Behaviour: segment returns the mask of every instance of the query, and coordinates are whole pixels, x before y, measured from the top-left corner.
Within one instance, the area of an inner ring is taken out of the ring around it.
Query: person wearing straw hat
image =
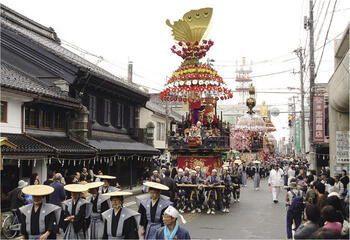
[[[210,187],[212,187],[208,190],[207,191],[207,199],[208,209],[207,214],[215,214],[215,210],[216,202],[218,199],[218,195],[217,191],[214,187],[218,185],[220,185],[220,179],[217,175],[217,170],[215,169],[213,169],[210,176],[209,175],[205,183]]]
[[[120,191],[116,191],[108,193],[102,195],[105,197],[110,197],[112,205],[112,208],[102,213],[102,216],[104,224],[103,229],[102,227],[103,233],[103,239],[139,239],[138,228],[140,217],[139,213],[130,209],[123,207],[124,197],[133,194],[129,192]]]
[[[64,187],[65,190],[71,192],[72,198],[67,200],[62,203],[63,213],[63,220],[64,218],[63,225],[64,235],[63,239],[88,239],[88,231],[89,219],[91,214],[92,208],[92,204],[86,200],[81,197],[81,193],[89,190],[88,186],[80,184],[69,184]]]
[[[191,238],[189,232],[184,228],[180,226],[179,227],[178,218],[180,218],[183,224],[186,224],[186,220],[184,218],[173,206],[169,206],[165,211],[163,215],[163,221],[165,226],[164,226],[157,230],[154,239],[163,239],[167,240],[180,239],[190,240]]]
[[[98,177],[102,180],[104,184],[99,189],[99,193],[102,194],[110,192],[113,192],[119,190],[118,188],[111,186],[110,185],[110,181],[116,179],[116,177],[115,176],[103,175],[99,175]]]
[[[61,208],[55,205],[43,202],[45,196],[50,194],[55,190],[51,187],[46,185],[31,185],[23,188],[22,190],[23,194],[31,195],[33,199],[33,203],[20,207],[19,210],[21,214],[20,218],[21,226],[21,233],[24,239],[38,239],[42,240],[49,239],[56,239],[56,234],[58,230],[58,225],[60,217],[61,212]]]
[[[92,194],[85,199],[92,204],[91,220],[90,224],[90,238],[93,239],[102,239],[103,235],[103,228],[104,224],[102,218],[102,213],[106,211],[111,208],[111,203],[108,196],[102,196],[99,192],[99,187],[100,187],[105,183],[101,182],[90,182],[92,183],[88,183],[84,186],[87,186],[89,189],[89,193]]]
[[[141,201],[138,211],[141,215],[140,226],[141,224],[141,235],[145,239],[153,239],[156,231],[163,225],[162,217],[163,213],[168,206],[172,204],[171,202],[165,199],[160,196],[160,191],[170,189],[166,186],[158,183],[152,182],[145,182],[144,185],[150,187],[150,198],[145,199]]]

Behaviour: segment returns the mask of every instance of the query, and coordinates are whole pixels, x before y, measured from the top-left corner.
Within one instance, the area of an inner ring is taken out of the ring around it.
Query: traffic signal
[[[289,116],[288,119],[288,126],[291,127],[292,127],[292,118],[293,120],[292,116]]]

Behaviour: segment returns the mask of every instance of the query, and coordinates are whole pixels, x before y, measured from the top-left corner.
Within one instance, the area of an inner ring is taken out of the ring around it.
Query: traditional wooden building
[[[144,138],[144,130],[139,128],[139,109],[149,100],[149,95],[133,85],[119,78],[63,47],[55,31],[32,20],[1,4],[1,40],[2,63],[4,63],[4,71],[14,71],[17,79],[26,79],[41,86],[32,88],[36,90],[27,94],[28,82],[19,82],[21,94],[26,93],[24,97],[17,98],[16,107],[16,118],[20,117],[22,122],[17,124],[17,132],[8,131],[8,138],[17,145],[16,136],[11,138],[10,134],[18,134],[24,144],[35,136],[35,144],[40,143],[40,154],[45,155],[47,168],[58,169],[65,174],[69,175],[85,166],[89,166],[96,171],[101,170],[106,174],[116,175],[122,185],[135,185],[142,174],[143,166],[151,163],[153,155],[158,154],[158,150],[142,142]],[[44,95],[49,91],[59,92],[59,97]],[[38,166],[38,158],[32,158],[31,164]],[[34,150],[36,145],[31,148],[24,147],[28,156],[32,153],[27,149]],[[42,172],[41,178],[46,179],[46,173]],[[13,92],[16,86],[7,86]],[[8,161],[4,156],[5,165],[4,172]],[[13,122],[9,120],[8,129]],[[20,143],[16,151],[22,148]],[[7,114],[10,118],[15,115]]]

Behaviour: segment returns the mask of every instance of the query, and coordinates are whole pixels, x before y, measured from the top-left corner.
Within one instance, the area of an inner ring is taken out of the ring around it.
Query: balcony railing
[[[220,151],[225,151],[230,149],[229,137],[227,136],[220,136],[218,137],[212,137],[204,138],[200,143],[200,140],[196,138],[188,138],[188,139],[180,137],[170,137],[168,142],[169,150],[177,151],[186,150],[196,150],[194,149],[209,151],[215,150]]]

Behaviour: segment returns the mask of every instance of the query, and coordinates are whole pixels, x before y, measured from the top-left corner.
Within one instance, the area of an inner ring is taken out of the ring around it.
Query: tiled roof
[[[45,154],[56,154],[54,153],[63,154],[95,154],[96,150],[77,141],[67,138],[69,137],[45,136],[41,135],[17,134],[1,133],[1,137],[5,137],[11,142],[17,146],[17,148],[13,149],[6,146],[1,146],[1,153],[17,153],[24,154],[22,153]]]
[[[1,81],[0,83],[1,87],[6,87],[30,93],[34,93],[48,97],[68,101],[74,103],[79,103],[79,100],[75,99],[63,94],[61,90],[57,86],[52,87],[48,86],[43,82],[36,78],[31,76],[8,64],[2,61],[1,64]]]
[[[54,150],[51,148],[37,142],[27,137],[26,135],[22,134],[15,134],[1,133],[1,137],[6,137],[9,141],[16,145],[18,147],[15,149],[13,149],[6,146],[2,146],[1,148],[1,152],[4,153],[34,153],[49,154],[53,154]]]
[[[95,138],[89,140],[89,145],[90,145],[97,149],[101,151],[117,152],[124,153],[140,153],[155,154],[159,153],[159,150],[158,150],[153,147],[143,143],[138,142],[129,138],[114,138],[116,139],[110,138]]]
[[[41,135],[29,135],[32,137],[36,139],[57,149],[60,154],[69,154],[67,153],[76,154],[81,153],[88,154],[92,154],[96,153],[96,150],[83,144],[68,138],[68,137],[47,136]]]
[[[148,94],[140,90],[133,85],[119,78],[100,67],[90,62],[76,54],[63,47],[56,41],[54,41],[35,32],[21,26],[9,20],[2,14],[0,18],[1,20],[1,27],[9,29],[39,45],[50,52],[72,64],[78,67],[90,70],[92,74],[96,76],[106,80],[112,83],[128,89],[144,96],[148,96]],[[6,8],[1,10],[6,11]]]

